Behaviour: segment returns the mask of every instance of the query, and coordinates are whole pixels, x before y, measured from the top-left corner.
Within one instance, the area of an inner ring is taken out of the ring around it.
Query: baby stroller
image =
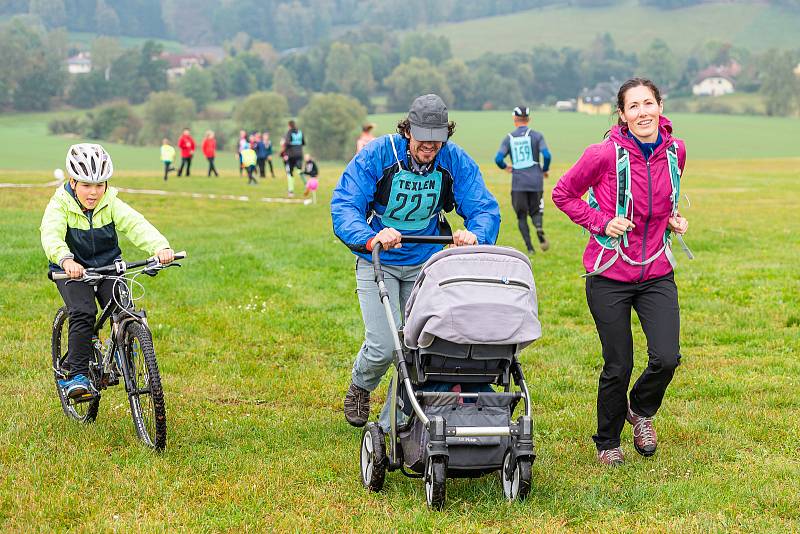
[[[360,460],[362,484],[371,491],[381,491],[386,471],[401,470],[406,476],[424,479],[427,505],[440,510],[446,499],[446,478],[476,477],[500,470],[504,496],[509,500],[523,500],[530,490],[532,465],[535,458],[529,393],[517,355],[526,346],[541,336],[535,288],[530,263],[526,256],[513,249],[486,245],[450,248],[436,253],[423,267],[406,305],[406,327],[399,332],[394,321],[380,263],[381,245],[377,242],[372,253],[376,281],[389,324],[394,334],[394,369],[390,388],[391,404],[388,443],[379,423],[369,423],[362,434]],[[450,236],[403,236],[403,243],[452,244]],[[519,400],[524,401],[524,412],[515,422],[510,419]]]

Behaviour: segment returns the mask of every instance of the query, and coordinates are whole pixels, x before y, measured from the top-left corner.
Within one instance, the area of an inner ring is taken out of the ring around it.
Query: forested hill
[[[176,40],[189,44],[221,44],[244,32],[256,40],[268,42],[279,50],[312,45],[358,26],[391,30],[403,30],[472,20],[472,26],[448,30],[455,44],[462,34],[465,45],[508,48],[513,37],[513,32],[501,32],[488,41],[475,32],[475,24],[500,20],[507,23],[502,17],[526,11],[525,17],[534,25],[525,26],[532,30],[539,28],[564,31],[568,41],[572,33],[580,33],[569,24],[563,25],[530,19],[530,9],[574,10],[566,15],[571,21],[593,20],[596,14],[581,10],[597,8],[618,8],[629,5],[656,8],[664,11],[713,2],[698,0],[525,0],[406,0],[399,2],[380,0],[7,0],[0,4],[0,17],[27,13],[40,18],[48,28],[65,27],[69,30],[114,36],[150,37]],[[800,0],[748,1],[718,4],[719,12],[735,12],[743,5],[800,11]],[[676,28],[669,28],[673,36],[679,34]],[[655,27],[661,22],[651,19]],[[513,25],[515,18],[506,21]],[[589,33],[593,37],[599,30]]]

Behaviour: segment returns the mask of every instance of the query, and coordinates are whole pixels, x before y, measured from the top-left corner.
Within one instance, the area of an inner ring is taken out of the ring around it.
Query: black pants
[[[257,161],[257,165],[259,172],[259,176],[262,178],[266,177],[265,176],[265,168],[266,158],[258,158]]]
[[[545,239],[543,228],[543,192],[525,191],[512,191],[512,206],[518,219],[518,227],[528,250],[533,250],[527,221],[528,215],[532,220],[533,224],[536,229],[539,242],[543,242]]]
[[[55,283],[68,309],[69,325],[69,331],[67,365],[69,369],[69,378],[79,374],[88,375],[88,365],[93,351],[92,344],[93,329],[97,312],[96,300],[103,309],[112,298],[114,284],[114,280],[104,280],[96,286],[92,286],[86,283],[77,281],[58,280]]]
[[[186,169],[186,177],[190,176],[190,168],[192,159],[192,155],[187,157],[182,157],[182,162],[177,174],[179,176],[181,176],[185,165]]]
[[[648,365],[630,391],[630,407],[637,415],[652,417],[659,409],[666,390],[680,361],[679,335],[680,327],[678,296],[673,273],[662,277],[637,283],[624,283],[597,276],[586,278],[587,303],[595,321],[602,346],[604,365],[600,375],[597,402],[598,431],[593,437],[599,451],[619,446],[628,406],[628,389],[634,362],[634,356],[631,326],[631,307],[636,311],[647,340],[648,350]]]
[[[253,184],[257,183],[257,181],[254,176],[256,168],[256,167],[251,165],[246,168],[248,176],[248,184],[254,183]]]
[[[267,156],[267,158],[266,160],[269,166],[271,176],[273,177],[271,178],[275,178],[274,170],[271,156]]]
[[[215,167],[214,162],[215,157],[209,157],[207,158],[209,167],[208,170],[207,176],[209,176],[210,178],[212,171],[216,177],[217,175],[218,177],[218,173]]]
[[[291,156],[286,160],[286,164],[285,166],[287,174],[293,176],[294,169],[302,170],[303,166],[303,158],[302,154],[299,155]]]
[[[173,170],[176,170],[171,166],[171,162],[164,162],[164,181],[167,181],[168,177],[168,173]]]

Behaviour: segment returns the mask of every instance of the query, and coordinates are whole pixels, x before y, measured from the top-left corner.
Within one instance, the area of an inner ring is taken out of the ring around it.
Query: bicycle
[[[136,278],[142,274],[155,276],[163,269],[174,266],[181,267],[178,263],[160,264],[156,257],[129,263],[119,260],[112,265],[96,268],[87,268],[82,278],[70,279],[66,273],[53,272],[48,275],[52,280],[66,280],[70,283],[87,283],[95,286],[104,279],[114,280],[113,296],[96,320],[93,331],[93,353],[89,363],[90,392],[76,398],[68,398],[57,382],[67,376],[66,370],[68,329],[68,311],[65,305],[55,313],[51,342],[52,364],[56,388],[65,415],[79,422],[88,423],[95,421],[98,413],[102,390],[117,385],[122,377],[128,397],[132,417],[138,438],[147,446],[158,451],[163,451],[166,445],[166,414],[163,390],[155,352],[145,310],[136,308],[134,302],[143,296],[132,297],[134,287],[144,288]],[[104,325],[110,318],[110,334],[104,344],[99,337]],[[186,258],[186,252],[175,253],[175,260]]]

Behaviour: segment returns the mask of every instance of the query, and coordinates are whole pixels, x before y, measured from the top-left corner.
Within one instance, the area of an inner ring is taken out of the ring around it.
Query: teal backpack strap
[[[667,153],[672,189],[671,197],[672,207],[672,216],[678,215],[678,206],[680,195],[680,185],[681,173],[678,158],[678,146],[677,142],[673,142],[667,149]],[[664,235],[664,241],[667,246],[666,251],[667,256],[674,269],[677,263],[669,245],[671,238],[671,231],[667,229]],[[681,235],[675,234],[684,252],[690,260],[694,259],[693,252],[689,249]]]
[[[633,203],[630,180],[630,163],[628,151],[614,142],[615,151],[616,171],[617,182],[616,187],[615,216],[627,217],[632,208]],[[595,262],[593,271],[581,276],[585,277],[598,275],[608,269],[620,257],[620,238],[615,238],[605,235],[593,235],[594,239],[602,248]],[[587,201],[592,208],[597,209],[599,205],[591,187]],[[607,261],[601,265],[604,250],[615,250],[615,254]],[[621,240],[627,247],[627,234],[623,234]]]

